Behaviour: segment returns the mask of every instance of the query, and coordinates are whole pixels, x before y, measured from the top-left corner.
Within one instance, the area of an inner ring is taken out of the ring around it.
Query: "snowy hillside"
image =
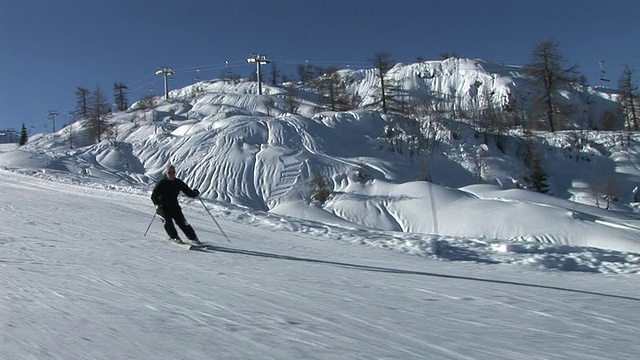
[[[470,114],[486,107],[490,104],[499,109],[509,106],[520,111],[527,110],[531,105],[532,91],[526,81],[525,73],[521,66],[513,66],[491,62],[479,59],[450,58],[442,61],[428,61],[412,64],[396,64],[385,76],[391,86],[398,86],[406,95],[418,99],[420,106],[425,106],[432,111],[454,111]],[[587,86],[563,92],[562,96],[574,108],[576,115],[571,120],[575,127],[592,128],[598,125],[604,112],[615,108],[615,95],[608,89],[594,89]],[[375,89],[379,80],[376,69],[367,69],[363,70],[342,70],[340,74],[349,91],[357,95],[361,100],[360,105],[374,103],[376,98]]]
[[[393,144],[384,134],[391,125],[402,130],[398,118],[370,110],[339,112],[312,112],[320,107],[309,99],[298,98],[300,114],[285,113],[287,92],[282,88],[265,86],[264,95],[257,95],[257,84],[252,82],[214,80],[171,91],[171,100],[156,98],[153,106],[136,103],[126,112],[114,113],[110,120],[114,129],[112,138],[92,145],[86,137],[86,121],[77,122],[55,133],[33,136],[28,146],[0,153],[0,167],[75,182],[103,181],[146,190],[159,179],[167,164],[176,164],[181,178],[201,191],[207,199],[286,216],[315,220],[346,227],[458,237],[472,236],[499,241],[532,242],[605,248],[620,251],[640,252],[639,216],[634,212],[634,189],[640,181],[637,156],[640,137],[633,136],[629,147],[618,147],[618,133],[568,132],[534,134],[541,144],[552,196],[516,189],[527,170],[523,162],[523,136],[518,133],[502,134],[499,139],[476,132],[463,123],[442,118],[427,119],[431,144],[428,156],[405,143]],[[514,69],[478,60],[450,59],[445,61],[396,66],[390,72],[395,79],[404,81],[407,89],[462,95],[457,101],[461,104],[477,101],[469,87],[480,82],[499,94],[506,94],[521,85],[520,76]],[[356,71],[344,70],[342,75],[365,102],[373,84],[373,72],[366,70]],[[332,195],[325,204],[311,203],[312,189],[309,182],[316,174],[325,177]],[[604,182],[616,188],[619,200],[607,211],[597,192]],[[563,228],[581,228],[579,237]],[[450,218],[464,218],[463,222],[450,222]],[[71,133],[74,147],[68,147]],[[546,213],[548,217],[531,216]]]

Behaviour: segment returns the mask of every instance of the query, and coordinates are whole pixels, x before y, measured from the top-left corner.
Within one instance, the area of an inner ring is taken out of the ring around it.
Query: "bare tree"
[[[324,204],[328,199],[331,194],[331,192],[328,187],[328,183],[324,175],[317,172],[312,175],[311,181],[310,179],[309,184],[313,193],[312,194],[311,198],[313,201],[317,201],[321,204]]]
[[[322,75],[326,71],[322,67],[314,65],[307,61],[305,64],[301,64],[296,67],[296,71],[298,75],[301,82],[306,85],[312,82],[316,78]]]
[[[80,118],[88,118],[90,111],[89,102],[89,98],[91,94],[89,90],[85,88],[81,87],[77,87],[75,94],[77,99],[76,108],[74,115]]]
[[[108,134],[107,116],[110,110],[106,97],[100,85],[97,85],[95,90],[91,95],[90,102],[89,127],[89,135],[92,140],[99,142]]]
[[[638,85],[634,83],[633,72],[628,66],[626,66],[619,80],[618,90],[620,95],[619,102],[622,114],[624,118],[626,129],[634,131],[640,130],[640,125],[638,103],[639,96],[637,92],[638,90]]]
[[[456,51],[452,51],[454,52],[444,52],[440,54],[439,55],[442,60],[445,60],[451,58],[457,59],[460,58]]]
[[[533,93],[533,105],[542,107],[550,131],[554,132],[557,126],[560,119],[559,114],[563,113],[567,113],[567,108],[562,101],[560,97],[559,91],[577,80],[577,64],[567,68],[563,68],[562,65],[565,59],[558,50],[559,43],[552,39],[548,39],[535,45],[532,54],[531,62],[524,66],[529,77],[529,81],[536,91]]]
[[[275,99],[271,96],[264,96],[264,100],[263,103],[265,107],[267,116],[273,116],[273,110],[276,109],[276,104]]]
[[[270,79],[271,85],[276,86],[277,84],[277,79],[281,76],[281,72],[278,67],[275,61],[271,61],[270,64],[271,71],[270,74]]]
[[[74,141],[75,139],[75,135],[73,129],[73,123],[72,121],[64,130],[66,135],[68,144],[69,144],[69,148],[73,148]]]
[[[380,97],[374,104],[381,103],[383,112],[387,114],[387,97],[385,91],[386,90],[385,83],[385,76],[388,71],[393,67],[394,61],[390,53],[382,51],[381,52],[375,53],[373,58],[369,60],[378,72],[379,79],[380,81],[379,85]]]
[[[409,116],[415,112],[411,107],[413,104],[413,97],[416,92],[411,93],[405,88],[404,83],[405,79],[388,79],[385,84],[385,94],[387,110],[390,113],[399,114],[403,116]]]
[[[346,87],[341,78],[336,67],[332,66],[326,68],[325,73],[319,77],[319,92],[322,96],[321,101],[329,105],[329,108],[333,111],[344,111],[352,109],[351,100],[350,96],[346,91]]]
[[[138,101],[138,105],[139,109],[144,110],[148,110],[153,109],[156,104],[156,98],[152,95],[147,95],[143,97]]]
[[[370,179],[370,177],[368,173],[366,160],[366,158],[362,158],[362,157],[358,159],[358,162],[355,169],[355,176],[357,180],[363,183],[368,180]]]
[[[611,208],[611,204],[619,201],[619,189],[615,181],[611,177],[607,176],[603,176],[591,189],[595,198],[596,204],[600,209],[600,199],[605,200],[604,208],[608,210]]]
[[[115,103],[117,111],[125,111],[128,107],[128,88],[125,84],[121,83],[113,83],[114,97]]]
[[[326,72],[320,77],[319,86],[319,92],[321,95],[321,100],[329,104],[329,110],[336,111],[337,106],[337,102],[338,88],[340,79],[337,75],[337,67],[331,66],[326,69]]]
[[[286,86],[288,87],[285,87],[284,102],[284,111],[285,111],[291,114],[296,114],[298,113],[300,104],[296,98],[295,92],[296,92],[295,88]]]

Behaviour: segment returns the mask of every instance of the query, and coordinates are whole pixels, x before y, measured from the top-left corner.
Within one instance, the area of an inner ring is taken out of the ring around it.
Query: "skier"
[[[176,171],[174,165],[169,165],[166,170],[163,178],[157,183],[152,192],[151,199],[156,208],[156,213],[164,220],[164,228],[171,240],[177,243],[183,243],[178,234],[174,225],[174,221],[180,228],[191,242],[195,244],[201,244],[192,226],[188,224],[182,212],[182,210],[178,202],[178,197],[181,191],[187,196],[193,198],[198,197],[200,193],[197,189],[193,190],[180,179],[176,177]]]

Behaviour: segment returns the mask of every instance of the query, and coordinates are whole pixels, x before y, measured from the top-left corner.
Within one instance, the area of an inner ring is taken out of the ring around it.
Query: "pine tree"
[[[550,189],[548,182],[548,175],[542,167],[542,162],[540,152],[538,145],[533,138],[526,138],[523,144],[523,160],[524,164],[529,170],[528,175],[524,176],[523,180],[527,183],[527,187],[531,187],[536,191],[542,193],[547,193]]]
[[[28,140],[28,134],[26,126],[23,124],[22,124],[19,142],[20,147],[21,146],[26,144]]]
[[[548,176],[546,172],[542,168],[541,160],[537,156],[533,161],[533,167],[529,179],[533,188],[540,193],[547,193],[550,189],[548,182]]]

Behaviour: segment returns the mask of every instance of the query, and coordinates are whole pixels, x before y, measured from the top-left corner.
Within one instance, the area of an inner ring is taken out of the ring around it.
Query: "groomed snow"
[[[34,176],[1,170],[0,253],[0,358],[7,359],[339,359],[518,359],[633,358],[640,350],[637,340],[640,294],[634,275],[607,276],[589,271],[629,272],[638,270],[627,262],[631,255],[609,251],[537,244],[497,243],[471,237],[458,239],[382,231],[351,230],[310,221],[285,218],[214,202],[205,202],[232,242],[226,242],[200,203],[184,199],[184,211],[202,239],[213,245],[206,252],[188,251],[167,242],[160,223],[156,219],[146,237],[141,236],[152,217],[147,191],[95,183],[80,185],[49,180],[46,171]]]

